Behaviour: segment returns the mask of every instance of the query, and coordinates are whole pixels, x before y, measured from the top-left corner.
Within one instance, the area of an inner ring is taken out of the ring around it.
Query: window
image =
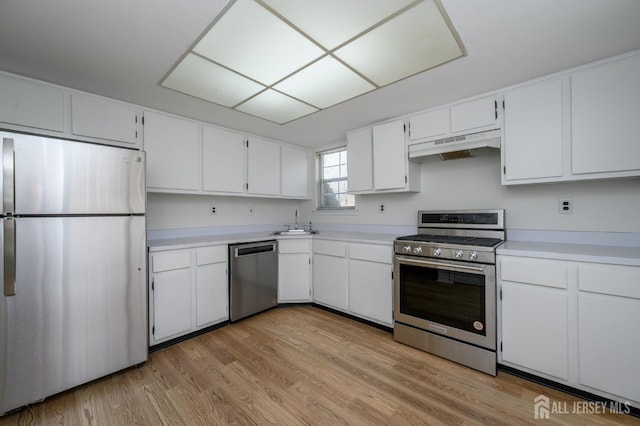
[[[339,148],[318,153],[319,161],[320,178],[319,209],[353,209],[355,206],[355,198],[353,194],[348,194],[347,153],[346,147]]]

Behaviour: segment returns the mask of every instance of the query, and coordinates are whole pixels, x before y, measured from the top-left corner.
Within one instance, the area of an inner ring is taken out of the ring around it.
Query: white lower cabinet
[[[228,312],[227,245],[219,245],[190,249],[167,250],[150,253],[149,324],[149,337],[151,346],[227,320]]]
[[[392,325],[392,297],[393,291],[392,268],[392,249],[389,245],[350,243],[349,248],[349,310],[354,314],[390,326]]]
[[[280,303],[303,302],[310,302],[311,300],[311,239],[296,239],[294,240],[279,240],[278,245],[279,254],[278,257],[278,300]]]
[[[390,244],[361,243],[351,243],[344,241],[313,240],[313,301],[320,304],[390,327],[393,325],[392,313],[393,282],[392,277],[392,248]]]
[[[499,264],[501,284],[501,298],[502,360],[559,379],[568,380],[568,317],[567,268],[563,262],[523,258],[503,257]]]
[[[578,296],[578,335],[579,359],[579,383],[593,389],[600,389],[628,400],[640,401],[640,367],[637,362],[640,351],[640,333],[637,328],[640,323],[640,267],[598,264],[578,264],[579,289]]]
[[[498,307],[499,325],[499,343],[502,348],[498,355],[499,363],[613,400],[628,401],[636,407],[640,406],[640,370],[636,357],[640,350],[640,333],[636,330],[640,320],[640,267],[513,256],[497,255],[498,285],[501,296]]]
[[[568,380],[568,298],[566,292],[537,286],[504,282],[502,286],[502,356],[503,360],[564,380]]]
[[[344,311],[348,310],[348,275],[346,251],[347,246],[346,242],[321,240],[313,240],[313,300],[318,303]]]

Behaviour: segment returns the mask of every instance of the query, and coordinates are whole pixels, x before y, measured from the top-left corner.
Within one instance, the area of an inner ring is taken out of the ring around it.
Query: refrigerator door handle
[[[14,140],[10,138],[3,138],[2,167],[2,188],[3,192],[2,201],[3,205],[2,214],[13,214],[14,210],[14,151]]]
[[[3,220],[3,224],[4,272],[4,296],[15,296],[15,224],[15,220],[11,217],[5,217]]]

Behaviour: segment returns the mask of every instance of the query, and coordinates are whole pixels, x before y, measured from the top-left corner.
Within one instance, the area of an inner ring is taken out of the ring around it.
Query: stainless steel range
[[[495,250],[505,239],[504,210],[485,210],[465,211],[418,211],[418,234],[396,238],[394,245],[394,339],[401,342],[492,375],[496,375],[496,287]]]

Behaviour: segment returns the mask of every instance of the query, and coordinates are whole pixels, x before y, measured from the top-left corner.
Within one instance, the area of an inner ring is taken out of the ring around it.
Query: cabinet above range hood
[[[492,130],[483,132],[448,137],[436,140],[409,145],[408,149],[409,153],[409,158],[415,161],[420,161],[425,159],[430,156],[439,155],[442,160],[465,158],[473,156],[473,150],[484,148],[495,148],[499,149],[501,145],[501,130]]]

